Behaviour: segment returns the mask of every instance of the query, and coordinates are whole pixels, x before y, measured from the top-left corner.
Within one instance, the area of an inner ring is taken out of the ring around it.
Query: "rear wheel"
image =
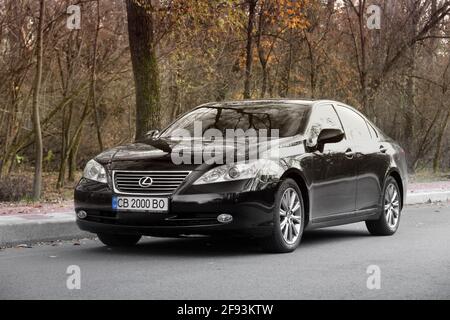
[[[127,235],[111,234],[99,233],[101,234],[97,234],[100,241],[104,244],[108,246],[115,247],[123,247],[134,246],[140,240],[141,236],[139,235]]]
[[[298,246],[302,237],[304,226],[304,208],[302,196],[300,190],[294,180],[290,179],[286,179],[281,184],[277,192],[274,211],[273,214],[273,226],[272,235],[266,239],[266,246],[269,251],[277,253],[285,253],[294,251]]]
[[[389,177],[386,181],[383,195],[382,212],[379,219],[375,221],[366,221],[367,228],[372,235],[383,236],[393,235],[397,230],[399,226],[400,219],[401,213],[401,194],[398,185],[396,181],[393,177]]]

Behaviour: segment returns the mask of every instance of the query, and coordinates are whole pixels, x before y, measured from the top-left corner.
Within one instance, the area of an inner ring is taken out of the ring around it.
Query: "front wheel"
[[[304,228],[304,208],[302,196],[299,188],[293,179],[283,180],[277,192],[273,216],[273,226],[272,235],[266,239],[266,246],[269,251],[277,253],[286,253],[294,251],[298,246],[301,240]]]
[[[97,235],[100,241],[104,244],[108,246],[115,247],[125,247],[134,246],[140,240],[141,236],[139,235],[127,235],[111,234],[99,233]]]
[[[375,221],[366,221],[366,225],[368,230],[372,235],[381,236],[386,236],[393,235],[397,230],[399,226],[400,219],[401,213],[401,194],[398,185],[396,181],[393,177],[389,177],[386,181],[384,189],[383,197],[382,201],[382,212],[379,219]]]

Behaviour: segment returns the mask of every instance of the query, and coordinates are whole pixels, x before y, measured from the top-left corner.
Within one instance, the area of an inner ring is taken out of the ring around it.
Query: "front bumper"
[[[205,186],[201,188],[194,188],[190,191],[185,189],[182,193],[175,193],[169,197],[169,213],[124,212],[112,210],[112,197],[114,193],[110,186],[85,179],[81,179],[75,190],[75,211],[85,210],[88,216],[84,219],[77,218],[77,224],[83,230],[96,233],[136,234],[156,236],[173,236],[193,234],[202,234],[209,235],[225,233],[236,234],[251,234],[257,236],[268,235],[271,231],[277,183],[266,184],[262,189],[257,191],[239,192],[239,190],[244,190],[245,181]],[[225,224],[218,222],[217,217],[221,214],[229,214],[233,216],[232,222]]]

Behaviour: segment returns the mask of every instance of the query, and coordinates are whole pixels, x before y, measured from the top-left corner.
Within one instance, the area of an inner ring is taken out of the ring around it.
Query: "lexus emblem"
[[[147,177],[142,177],[139,181],[139,186],[143,188],[149,188],[153,183],[153,179],[149,176],[145,176]]]

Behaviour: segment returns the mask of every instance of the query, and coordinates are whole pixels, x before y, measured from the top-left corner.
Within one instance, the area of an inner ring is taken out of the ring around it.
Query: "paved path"
[[[110,249],[94,240],[83,240],[79,243],[70,242],[0,250],[0,298],[20,298],[43,299],[78,298],[169,299],[360,299],[450,298],[450,206],[421,206],[407,207],[403,215],[399,232],[393,237],[370,237],[363,224],[359,224],[314,231],[307,233],[299,249],[291,254],[277,255],[263,253],[257,244],[233,240],[212,242],[207,239],[165,239],[145,238],[133,249]],[[69,265],[78,265],[81,270],[81,290],[68,290],[66,286],[67,275],[66,271]],[[367,268],[371,265],[377,265],[381,271],[381,290],[367,290]]]

